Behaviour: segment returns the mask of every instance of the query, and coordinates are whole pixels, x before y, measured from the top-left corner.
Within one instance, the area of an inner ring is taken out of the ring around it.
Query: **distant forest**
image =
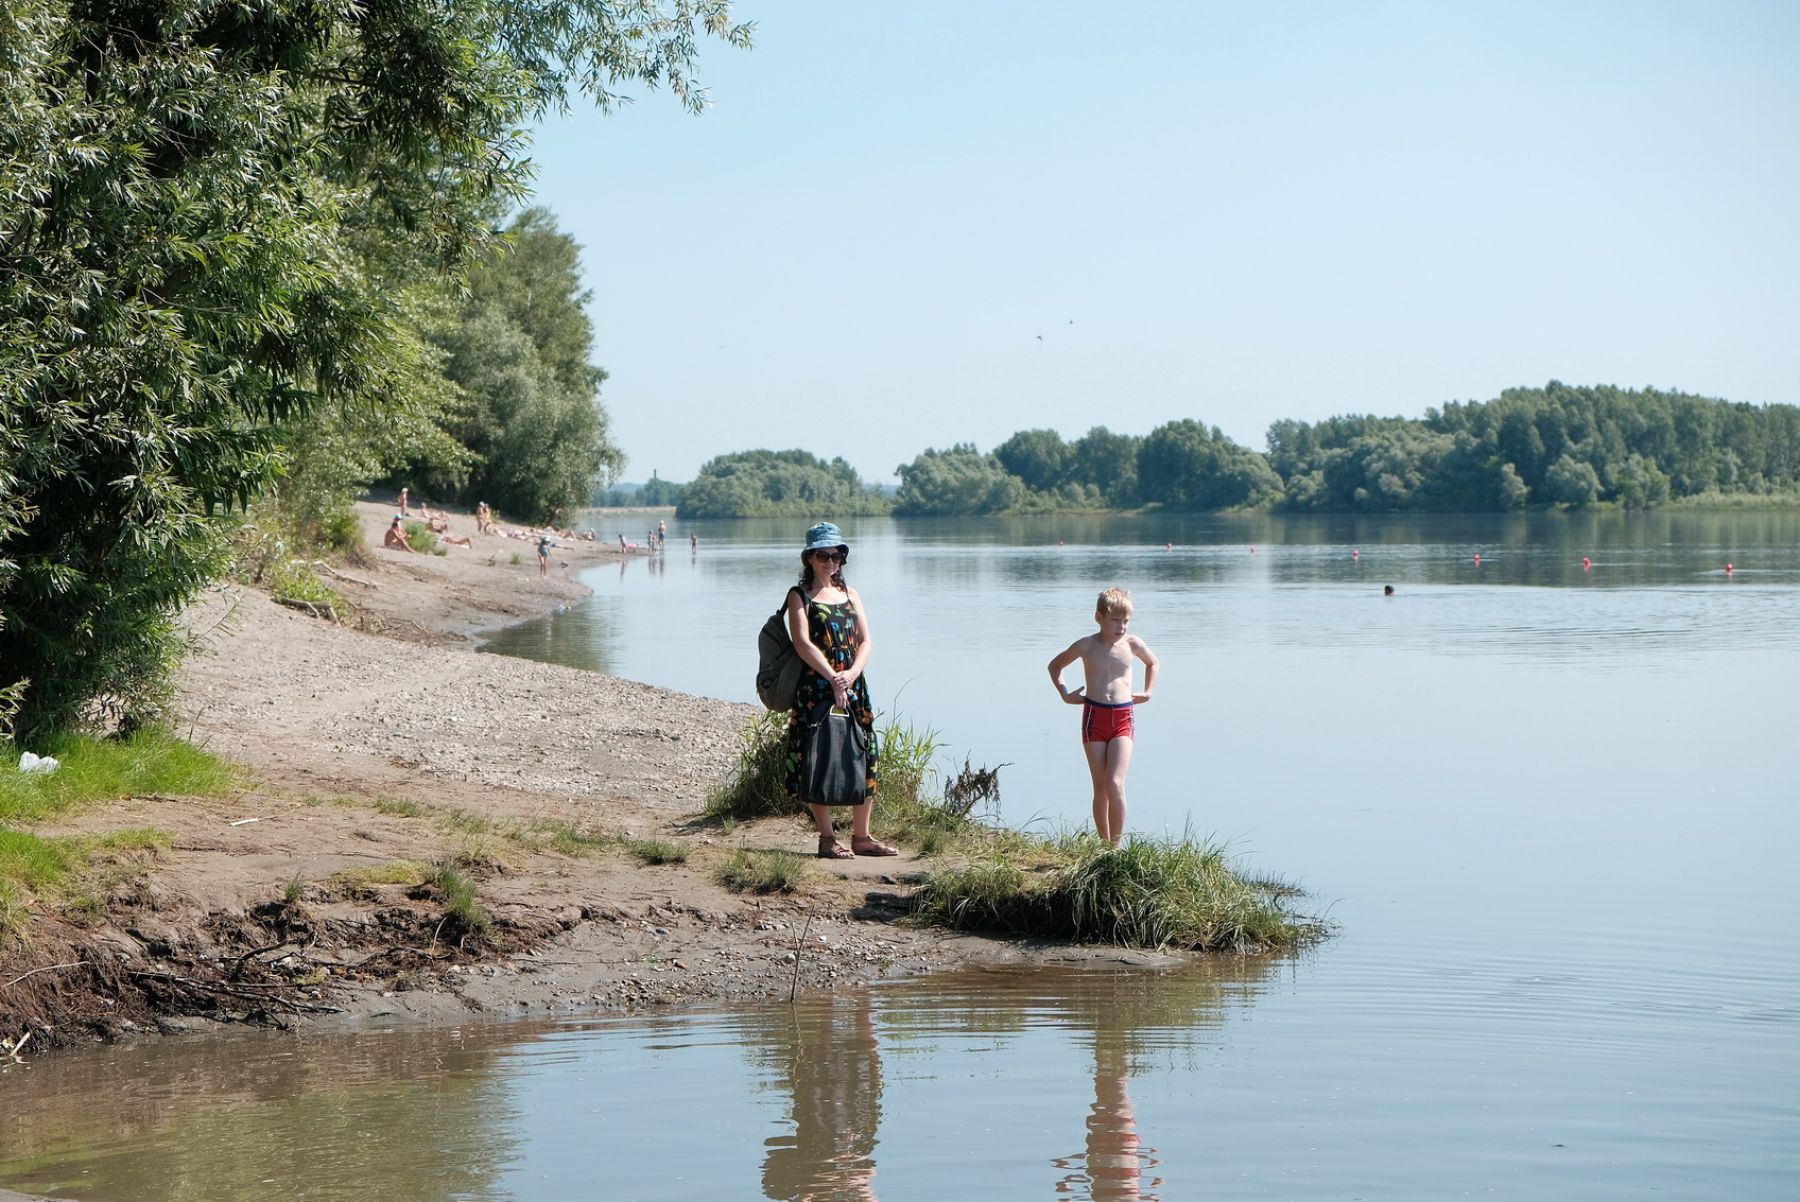
[[[1448,404],[1421,417],[1338,416],[1314,424],[1284,419],[1270,426],[1266,454],[1243,446],[1196,419],[1175,419],[1140,437],[1096,427],[1073,442],[1048,429],[1021,430],[985,454],[969,443],[925,451],[895,469],[902,483],[890,501],[840,458],[826,462],[805,451],[750,451],[717,457],[679,491],[679,517],[794,516],[891,512],[900,516],[1146,508],[1191,512],[1248,509],[1300,512],[1500,512],[1530,507],[1607,505],[1638,509],[1700,495],[1790,496],[1800,491],[1800,406],[1736,403],[1674,392],[1569,386],[1554,380],[1542,388],[1510,389],[1491,401]]]

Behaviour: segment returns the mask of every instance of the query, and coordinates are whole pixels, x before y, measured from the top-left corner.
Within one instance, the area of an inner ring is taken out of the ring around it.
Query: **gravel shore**
[[[795,817],[742,825],[728,833],[695,821],[708,793],[729,775],[751,708],[588,672],[474,652],[476,632],[581,601],[570,570],[619,554],[602,543],[559,548],[551,575],[540,577],[529,545],[474,533],[472,519],[453,515],[452,533],[471,533],[475,546],[438,557],[370,549],[360,565],[326,569],[350,607],[340,623],[280,605],[252,588],[221,586],[187,614],[198,647],[182,672],[182,732],[246,768],[251,783],[232,797],[128,797],[45,831],[88,832],[150,825],[171,835],[174,848],[120,879],[99,922],[43,912],[20,970],[74,963],[0,994],[0,1024],[36,1031],[42,1044],[234,1021],[316,1024],[591,1008],[623,1009],[848,987],[990,959],[1094,960],[1096,952],[1021,947],[896,924],[920,865],[911,857],[815,862],[796,891],[762,897],[727,892],[713,874],[734,847],[812,852],[811,827]],[[417,883],[376,883],[394,865],[465,864],[494,927],[489,941],[443,939],[444,897]],[[651,865],[628,853],[624,840],[647,838],[675,845],[685,861]],[[359,507],[371,549],[392,513],[386,505]],[[249,964],[268,993],[248,1002],[237,984]],[[1145,965],[1166,959],[1111,951],[1098,957]],[[554,831],[582,833],[575,847],[549,837]]]

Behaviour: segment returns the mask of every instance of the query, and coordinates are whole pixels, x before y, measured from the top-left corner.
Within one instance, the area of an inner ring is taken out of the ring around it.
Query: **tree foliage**
[[[401,404],[424,349],[383,276],[383,244],[453,268],[485,243],[489,212],[524,189],[520,126],[576,89],[607,104],[629,83],[669,87],[686,105],[701,105],[692,70],[698,36],[748,42],[721,0],[465,0],[452,6],[403,0],[374,5],[285,0],[249,5],[229,0],[0,0],[0,426],[0,690],[29,679],[17,720],[21,735],[73,723],[96,703],[129,719],[153,708],[174,657],[173,615],[222,565],[218,511],[240,505],[278,478],[281,440],[331,404],[379,409]]]
[[[828,462],[802,450],[781,451],[755,450],[720,456],[704,464],[693,482],[683,487],[676,511],[679,518],[778,516],[822,518],[832,515],[886,513],[889,504],[878,495],[863,488],[856,470],[840,457]]]
[[[958,444],[944,450],[926,450],[910,463],[895,468],[902,482],[894,500],[896,515],[977,515],[1003,512],[1018,507],[1028,495],[1025,485],[1007,471],[995,456],[978,452],[973,444]]]
[[[589,362],[593,330],[583,307],[589,296],[580,286],[578,246],[543,209],[532,208],[513,219],[500,246],[471,270],[468,300],[459,321],[440,330],[433,339],[445,353],[444,376],[459,388],[464,399],[448,423],[448,431],[468,453],[468,470],[448,477],[425,470],[434,494],[472,502],[480,500],[533,521],[547,521],[587,503],[597,486],[623,466],[623,457],[607,436],[607,420],[597,395],[606,373]]]

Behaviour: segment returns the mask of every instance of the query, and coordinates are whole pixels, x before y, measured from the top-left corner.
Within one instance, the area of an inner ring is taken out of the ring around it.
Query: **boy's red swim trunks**
[[[1082,720],[1082,743],[1106,743],[1120,737],[1135,738],[1132,702],[1108,703],[1084,700]]]

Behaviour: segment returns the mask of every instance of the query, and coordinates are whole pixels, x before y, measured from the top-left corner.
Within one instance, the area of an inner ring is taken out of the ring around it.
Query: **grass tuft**
[[[762,851],[736,849],[730,853],[714,874],[721,885],[734,892],[749,892],[761,894],[794,891],[809,874],[807,859],[797,853],[782,850]]]
[[[1037,843],[1032,863],[1002,851],[967,866],[931,874],[915,901],[920,920],[951,927],[1131,947],[1237,952],[1293,949],[1321,939],[1328,931],[1324,921],[1295,914],[1284,903],[1296,894],[1294,885],[1245,877],[1233,871],[1222,848],[1190,838],[1132,836],[1115,850],[1088,833]]]
[[[422,884],[434,887],[442,894],[446,917],[450,924],[445,934],[454,941],[461,942],[467,939],[485,941],[492,932],[492,919],[480,904],[475,880],[459,867],[451,863],[438,863],[428,867]]]
[[[643,864],[652,866],[685,863],[688,854],[685,848],[671,840],[647,838],[628,838],[623,840],[624,849]]]

